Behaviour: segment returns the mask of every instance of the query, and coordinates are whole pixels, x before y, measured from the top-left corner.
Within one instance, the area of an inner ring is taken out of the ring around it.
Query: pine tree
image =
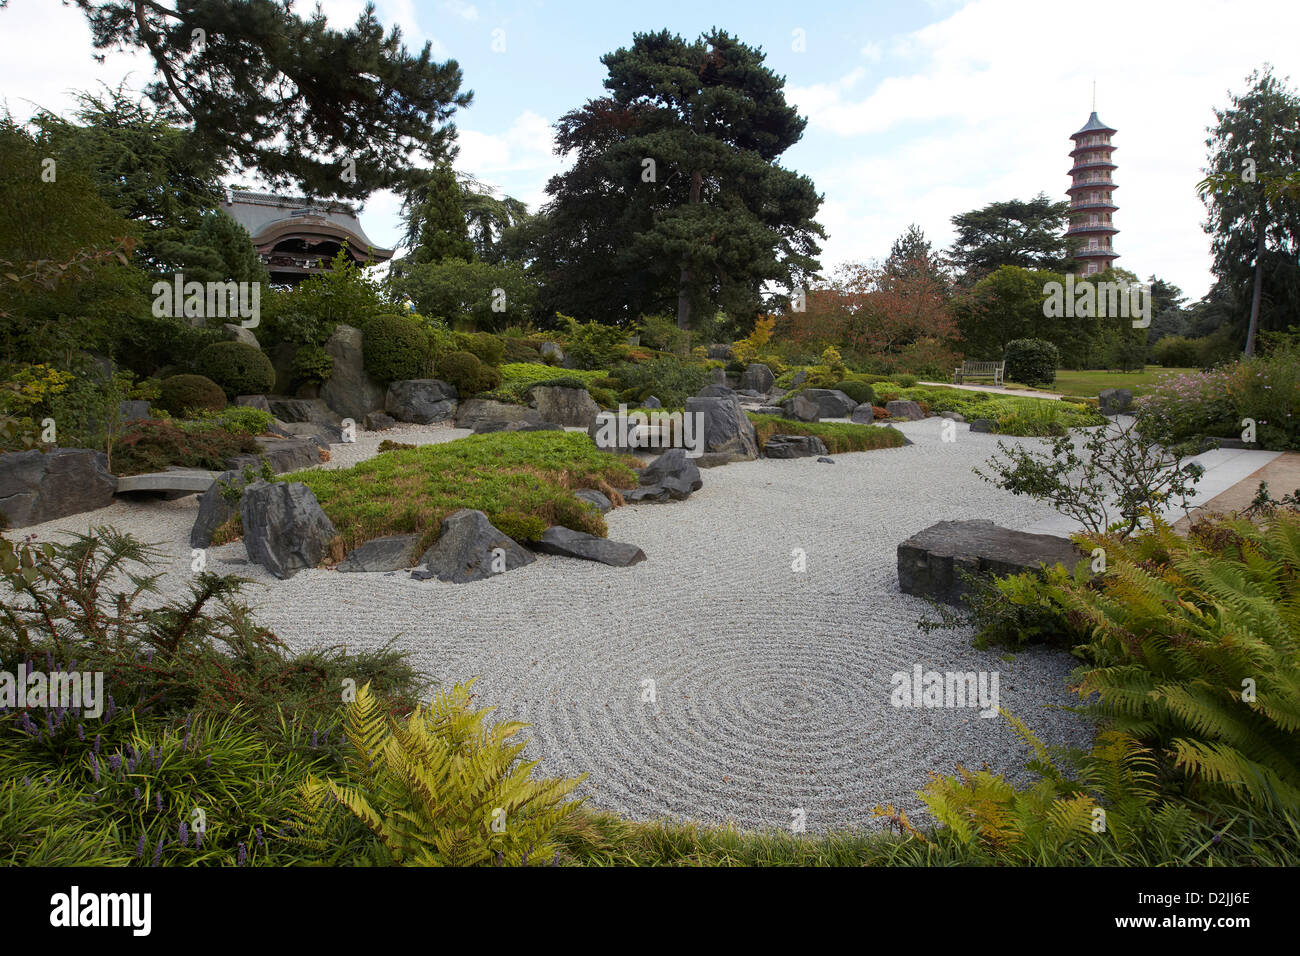
[[[409,212],[407,242],[411,250],[410,257],[415,263],[437,263],[449,258],[468,260],[474,259],[474,249],[469,237],[460,183],[449,165],[438,165],[424,174],[419,188],[412,193],[408,201]]]
[[[720,306],[741,315],[760,312],[763,284],[772,282],[790,289],[805,282],[819,270],[817,238],[826,236],[814,219],[822,200],[808,178],[779,166],[778,157],[801,138],[806,122],[783,98],[784,80],[764,65],[764,54],[715,29],[692,43],[667,32],[635,35],[631,46],[603,56],[609,94],[563,116],[557,124],[557,147],[577,155],[571,170],[552,179],[539,263],[554,296],[583,317],[627,319],[676,307],[679,327],[688,329],[693,314],[712,314]]]

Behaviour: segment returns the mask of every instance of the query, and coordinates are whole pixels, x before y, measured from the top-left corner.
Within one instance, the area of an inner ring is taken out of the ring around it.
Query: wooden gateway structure
[[[308,276],[328,271],[329,264],[346,242],[347,255],[360,266],[374,265],[391,260],[394,250],[377,247],[364,233],[354,207],[342,202],[321,202],[304,198],[246,191],[227,190],[220,209],[247,230],[274,284],[295,284]]]

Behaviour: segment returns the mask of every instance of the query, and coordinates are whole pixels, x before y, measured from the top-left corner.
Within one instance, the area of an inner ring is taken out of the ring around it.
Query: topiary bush
[[[208,411],[219,411],[227,407],[226,394],[219,384],[204,375],[182,374],[172,376],[163,380],[160,385],[160,395],[156,404],[173,416],[182,418],[189,410]]]
[[[363,331],[363,364],[370,377],[381,386],[392,382],[423,377],[428,367],[429,341],[428,334],[416,323],[403,315],[380,315],[369,321]]]
[[[321,345],[312,345],[299,346],[294,355],[293,366],[293,378],[297,384],[319,385],[325,382],[332,375],[334,360]]]
[[[453,336],[455,349],[473,353],[483,364],[494,367],[500,366],[505,356],[506,344],[502,338],[488,332],[476,332],[472,333],[456,332]],[[537,356],[535,351],[527,361],[535,361]]]
[[[275,371],[268,357],[252,344],[234,341],[225,341],[211,344],[199,352],[195,363],[198,372],[206,376],[219,385],[230,400],[239,395],[264,394],[274,391]]]
[[[1004,354],[1005,368],[1003,381],[1016,382],[1034,386],[1052,385],[1055,381],[1057,369],[1061,363],[1058,348],[1052,343],[1041,339],[1027,338],[1008,341]]]
[[[873,403],[875,399],[875,393],[871,386],[864,382],[847,380],[836,384],[834,388],[843,392],[859,404]]]
[[[439,357],[436,364],[437,377],[455,386],[462,398],[495,388],[500,382],[500,372],[482,364],[478,357],[468,351],[453,351]]]

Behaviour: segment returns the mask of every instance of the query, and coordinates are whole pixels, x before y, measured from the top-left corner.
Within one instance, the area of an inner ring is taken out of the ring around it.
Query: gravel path
[[[649,560],[626,570],[551,556],[492,580],[466,585],[411,581],[407,574],[349,574],[313,569],[282,583],[245,561],[241,543],[208,550],[209,569],[243,574],[267,585],[249,588],[258,619],[293,647],[343,643],[354,648],[379,646],[397,634],[419,668],[448,683],[475,677],[480,702],[532,725],[528,750],[548,775],[590,774],[582,789],[593,805],[637,818],[673,816],[759,828],[789,827],[795,807],[804,810],[810,832],[869,823],[876,803],[892,802],[918,815],[924,807],[914,795],[932,771],[985,765],[1023,781],[1024,749],[1003,720],[980,718],[975,710],[890,707],[891,675],[919,664],[926,670],[998,672],[1001,703],[1049,743],[1087,745],[1087,723],[1055,706],[1075,703],[1065,684],[1074,661],[1064,653],[1039,649],[1011,655],[969,647],[969,631],[920,632],[915,621],[933,613],[925,601],[898,592],[896,544],[937,520],[982,517],[1012,528],[1025,528],[1053,512],[980,481],[970,471],[996,448],[996,436],[970,433],[959,424],[956,442],[940,441],[940,418],[903,425],[916,445],[836,457],[833,466],[810,459],[754,461],[705,470],[703,488],[684,503],[622,507],[609,515],[610,538],[638,543]],[[107,522],[161,544],[172,561],[164,587],[180,592],[189,574],[188,534],[198,499],[124,504],[30,529],[41,536]],[[369,456],[381,438],[428,443],[462,436],[460,429],[409,426],[333,448],[332,468]],[[795,548],[806,551],[807,571],[791,571]],[[656,702],[644,701],[647,679],[655,682]]]

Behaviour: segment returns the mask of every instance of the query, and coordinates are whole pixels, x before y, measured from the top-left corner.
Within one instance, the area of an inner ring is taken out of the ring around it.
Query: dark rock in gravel
[[[107,470],[107,459],[103,453],[86,449],[56,448],[45,452],[36,449],[10,452],[0,455],[0,510],[9,528],[19,528],[105,507],[112,503],[117,481]]]
[[[237,514],[238,504],[230,504],[221,493],[224,487],[231,486],[242,489],[245,483],[241,471],[227,471],[220,474],[210,487],[200,495],[198,512],[190,533],[190,548],[207,548],[211,543],[212,537],[217,528]]]
[[[859,424],[871,424],[875,421],[873,407],[870,402],[859,405],[850,413],[849,418],[851,422]]]
[[[316,443],[320,448],[328,449],[330,445],[343,442],[343,433],[341,427],[335,425],[315,422],[294,422],[282,424],[282,430],[292,437],[310,440]]]
[[[612,541],[560,526],[554,526],[547,529],[534,545],[535,550],[550,554],[584,559],[618,567],[626,567],[645,560],[646,556],[640,548],[632,544]]]
[[[420,559],[421,567],[412,572],[412,577],[418,579],[434,577],[446,582],[463,583],[485,579],[536,561],[535,556],[491,524],[484,512],[462,508],[445,518],[441,525],[439,538]]]
[[[702,397],[697,396],[686,399],[685,414],[697,414],[702,416],[703,451],[715,462],[753,460],[758,457],[757,439],[752,423],[735,399]]]
[[[305,568],[316,567],[326,555],[337,531],[321,508],[313,492],[305,484],[294,482],[256,482],[245,487],[240,504],[244,543],[249,558],[261,565],[278,578],[285,579]]]
[[[607,513],[612,509],[612,504],[609,498],[601,492],[595,489],[580,489],[573,494],[581,500],[591,504],[598,508],[602,514]]]
[[[277,419],[286,424],[299,423],[320,423],[338,425],[342,418],[325,404],[324,400],[314,399],[291,398],[283,396],[266,396],[267,408]]]
[[[970,431],[973,433],[993,433],[996,424],[995,420],[984,418],[976,418],[970,424]]]
[[[1102,415],[1112,416],[1128,412],[1132,408],[1133,396],[1132,390],[1127,389],[1106,388],[1100,391],[1098,395],[1098,409]]]
[[[447,420],[456,414],[458,393],[454,386],[437,379],[412,379],[392,382],[388,387],[383,410],[398,421],[419,424],[431,424]]]
[[[383,412],[371,412],[365,416],[363,424],[365,429],[369,431],[378,431],[387,430],[396,426],[397,422],[394,418]]]
[[[648,485],[639,487],[623,494],[624,499],[628,504],[643,503],[665,503],[673,497],[668,489],[658,485]]]
[[[894,400],[887,402],[885,407],[889,417],[913,421],[924,419],[925,415],[918,402],[907,400]]]
[[[997,526],[986,518],[962,521],[943,521],[929,527],[899,545],[897,551],[897,566],[900,588],[904,593],[928,597],[959,606],[967,587],[961,575],[998,576],[1013,574],[1059,563],[1071,569],[1087,556],[1066,538],[1011,530]]]
[[[817,405],[820,418],[843,418],[848,416],[859,404],[843,392],[837,389],[809,388],[804,390],[800,394]]]
[[[407,534],[382,537],[365,542],[347,555],[336,569],[341,572],[386,572],[400,570],[412,567],[420,556],[420,534]]]
[[[790,459],[803,457],[824,456],[828,451],[823,441],[815,436],[791,435],[772,435],[765,444],[763,449],[764,457],[775,459]]]
[[[640,472],[640,485],[662,485],[667,478],[684,486],[690,491],[699,490],[702,486],[702,478],[697,463],[688,457],[684,449],[674,448],[663,452]]]
[[[828,457],[819,457],[817,460],[818,463],[822,463],[833,464],[835,463],[833,459]]]

